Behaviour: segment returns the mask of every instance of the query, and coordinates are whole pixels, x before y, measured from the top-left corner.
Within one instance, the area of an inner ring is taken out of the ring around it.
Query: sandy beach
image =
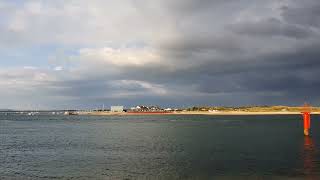
[[[104,116],[117,116],[115,115],[122,116],[126,116],[145,115],[299,115],[302,113],[298,112],[285,112],[281,111],[275,112],[255,112],[235,111],[215,112],[195,111],[187,111],[185,112],[138,112],[133,113],[127,112],[80,112],[79,115],[85,115]],[[320,112],[312,112],[312,114],[320,114]]]

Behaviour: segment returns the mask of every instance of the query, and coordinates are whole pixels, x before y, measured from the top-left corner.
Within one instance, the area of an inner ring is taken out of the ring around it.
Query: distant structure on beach
[[[133,107],[129,110],[132,112],[155,112],[164,111],[163,109],[157,106],[150,106],[138,105],[140,106]]]
[[[122,106],[111,106],[111,112],[123,112],[124,111],[124,107]]]
[[[138,105],[140,106],[132,107],[127,111],[130,112],[149,112],[147,113],[153,112],[157,113],[162,112],[171,112],[176,111],[179,109],[165,108],[165,109],[158,106],[150,106]]]
[[[79,113],[75,110],[68,110],[64,112],[64,115],[78,115]]]

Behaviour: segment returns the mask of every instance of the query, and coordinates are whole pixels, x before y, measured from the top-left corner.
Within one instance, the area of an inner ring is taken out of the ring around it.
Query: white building
[[[111,112],[123,112],[124,108],[123,106],[111,106]]]

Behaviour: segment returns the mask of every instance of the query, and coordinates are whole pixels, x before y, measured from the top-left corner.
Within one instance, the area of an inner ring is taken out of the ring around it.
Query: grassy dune
[[[211,111],[230,112],[238,111],[241,112],[299,112],[303,111],[303,108],[301,107],[280,106],[279,106],[248,106],[244,107],[197,107],[189,108],[186,110],[191,111],[207,111],[211,110]],[[311,110],[313,112],[320,112],[320,107],[312,107]]]

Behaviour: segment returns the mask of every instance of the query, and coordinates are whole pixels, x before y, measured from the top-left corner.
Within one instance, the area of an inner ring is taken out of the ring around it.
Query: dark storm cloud
[[[239,22],[235,24],[226,24],[227,30],[219,33],[191,36],[179,36],[179,38],[160,46],[161,52],[164,57],[180,63],[178,68],[174,71],[169,71],[159,68],[146,68],[142,67],[138,69],[133,68],[126,70],[124,74],[136,79],[153,82],[162,83],[169,87],[178,84],[182,87],[186,87],[195,88],[197,92],[212,94],[221,93],[225,93],[231,96],[241,93],[246,94],[257,101],[254,103],[279,103],[287,101],[298,105],[301,101],[310,101],[314,103],[319,103],[320,97],[318,93],[320,89],[319,73],[320,63],[319,59],[320,55],[319,50],[320,46],[319,35],[319,30],[316,26],[318,19],[319,2],[309,0],[305,8],[301,3],[293,2],[281,10],[282,20],[275,18],[265,18],[255,22],[245,21]],[[279,46],[277,50],[264,53],[255,52],[255,47],[262,47],[271,48],[286,41],[283,37],[290,40],[284,44],[289,46],[289,48]],[[189,59],[195,62],[195,65],[188,67]],[[219,52],[224,56],[218,57],[214,56]],[[241,104],[236,97],[233,102]],[[299,15],[303,16],[299,19],[294,17]],[[276,37],[274,40],[270,41],[272,37]],[[142,76],[146,74],[151,76]]]
[[[272,18],[257,22],[250,22],[238,24],[231,25],[230,28],[237,33],[240,34],[252,36],[265,36],[269,37],[276,36],[280,36],[292,38],[305,38],[314,35],[313,31],[308,27],[304,27],[299,25],[284,23],[277,19]]]
[[[255,57],[254,59],[234,59],[227,61],[209,61],[199,65],[172,71],[167,70],[160,68],[130,68],[123,74],[123,78],[127,76],[137,79],[162,83],[170,83],[170,82],[182,84],[195,83],[203,81],[203,84],[210,87],[211,86],[221,92],[238,92],[237,83],[241,83],[238,85],[245,85],[242,90],[248,91],[263,90],[281,90],[286,89],[286,87],[290,88],[288,84],[301,83],[308,81],[317,81],[319,73],[320,63],[318,59],[320,53],[317,51],[320,45],[314,45],[314,46],[304,48],[296,52],[281,53]],[[271,82],[277,83],[282,82],[282,87],[275,87]],[[290,79],[294,78],[298,81],[283,81],[287,78]],[[267,86],[269,82],[271,86]],[[224,87],[225,84],[228,88]]]
[[[297,24],[304,26],[309,26],[318,28],[320,25],[320,5],[318,1],[314,0],[298,1],[300,0],[293,0],[291,5],[282,7],[282,15],[284,19],[290,23]]]
[[[214,34],[205,35],[197,34],[192,36],[180,37],[176,39],[171,40],[165,43],[160,45],[159,47],[164,55],[170,57],[171,55],[179,57],[179,56],[184,57],[189,57],[196,54],[191,53],[213,51],[223,53],[238,53],[242,51],[241,42],[241,38],[237,37],[232,34],[228,34],[224,36],[218,36]],[[212,58],[211,56],[207,58]]]

